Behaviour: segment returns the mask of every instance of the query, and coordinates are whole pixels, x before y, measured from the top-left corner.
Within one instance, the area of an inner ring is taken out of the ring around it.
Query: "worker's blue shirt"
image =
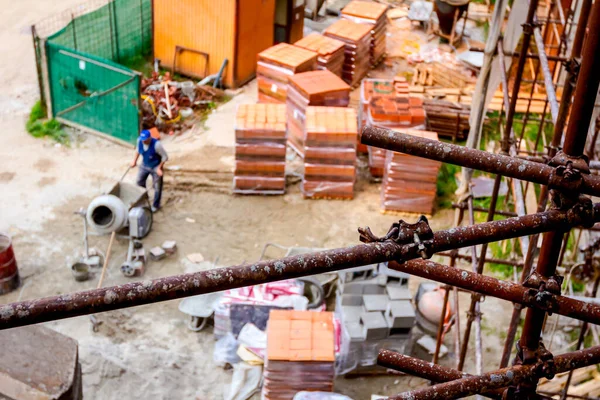
[[[157,140],[152,138],[149,145],[148,145],[147,149],[144,149],[145,146],[141,140],[138,140],[138,152],[143,158],[143,166],[152,169],[157,167],[162,161],[161,157],[156,150],[156,146]]]

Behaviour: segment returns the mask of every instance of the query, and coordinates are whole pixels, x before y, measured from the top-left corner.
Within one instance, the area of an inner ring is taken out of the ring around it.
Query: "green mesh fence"
[[[137,138],[139,126],[139,74],[123,65],[135,63],[150,53],[152,44],[151,29],[151,0],[113,0],[92,11],[72,19],[66,26],[47,38],[46,43],[46,54],[52,111],[55,117],[101,132],[131,143]]]

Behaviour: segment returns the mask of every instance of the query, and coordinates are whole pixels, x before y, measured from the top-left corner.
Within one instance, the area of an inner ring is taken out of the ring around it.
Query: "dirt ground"
[[[46,140],[33,139],[23,128],[28,112],[38,96],[34,59],[29,28],[31,23],[76,4],[79,0],[34,1],[22,0],[5,5],[0,16],[0,47],[3,58],[0,68],[3,89],[0,95],[0,128],[2,143],[0,147],[0,230],[12,234],[23,284],[20,290],[0,297],[2,303],[95,288],[99,273],[86,283],[73,281],[69,265],[82,250],[82,219],[74,213],[118,180],[133,156],[132,150],[83,134],[68,148]],[[379,185],[362,177],[357,187],[356,199],[349,201],[312,201],[302,199],[298,184],[292,181],[287,195],[274,197],[230,196],[233,155],[233,115],[236,105],[256,100],[256,86],[251,83],[238,95],[211,115],[204,128],[198,127],[183,137],[164,140],[172,160],[168,164],[178,170],[167,172],[163,210],[156,214],[153,231],[144,242],[147,249],[168,239],[177,241],[178,253],[163,261],[150,263],[143,280],[186,272],[185,254],[201,253],[206,260],[218,260],[218,265],[232,265],[258,259],[264,244],[273,242],[286,246],[325,247],[330,248],[357,244],[357,227],[368,225],[377,233],[384,233],[397,218],[379,213]],[[97,317],[103,322],[98,333],[92,332],[88,316],[45,324],[79,341],[85,399],[131,398],[180,399],[220,399],[232,373],[215,367],[212,358],[214,339],[211,331],[194,333],[186,328],[184,315],[178,311],[178,301],[101,314]],[[421,379],[406,377],[336,379],[336,391],[357,399],[369,399],[371,394],[393,394],[425,383]],[[502,343],[495,333],[508,324],[507,305],[488,298],[483,304],[486,366],[496,366]],[[126,254],[126,242],[116,242],[104,285],[112,285],[130,282],[118,269]],[[435,229],[448,228],[452,220],[452,211],[441,211],[430,221]],[[108,237],[91,237],[90,244],[104,251]],[[133,181],[135,173],[130,173],[125,180]],[[466,306],[467,298],[465,294],[461,303]]]

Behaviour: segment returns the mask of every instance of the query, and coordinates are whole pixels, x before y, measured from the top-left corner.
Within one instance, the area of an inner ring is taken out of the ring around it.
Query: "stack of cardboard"
[[[359,83],[369,70],[370,66],[370,58],[371,26],[364,24],[360,24],[343,19],[341,19],[328,27],[323,33],[324,35],[341,41],[345,43],[345,59],[342,74],[342,78],[353,87]]]
[[[338,76],[341,76],[344,62],[344,50],[345,46],[343,42],[317,33],[312,33],[297,42],[294,45],[305,49],[313,51],[318,53],[318,69],[326,70],[330,71]]]
[[[302,183],[302,191],[305,198],[319,198],[352,199],[355,177],[357,130],[356,114],[355,109],[335,107],[318,107],[308,106],[306,113],[306,119],[303,144],[305,149],[304,162],[304,177]]]
[[[422,99],[410,96],[407,81],[402,78],[397,78],[389,83],[393,85],[393,95],[387,93],[379,94],[373,94],[369,102],[367,117],[367,122],[369,125],[389,128],[425,128],[426,116],[423,106]],[[372,176],[377,177],[383,176],[384,168],[386,160],[386,150],[374,147],[368,147],[369,159],[369,166]]]
[[[387,20],[386,16],[387,6],[383,4],[370,1],[353,0],[341,12],[342,18],[358,23],[369,25],[371,29],[370,58],[371,66],[376,66],[382,61],[385,55],[386,47],[386,30]]]
[[[260,102],[285,103],[288,81],[289,77],[297,73],[315,70],[317,66],[318,53],[285,43],[281,43],[269,48],[258,54],[257,74],[258,92],[258,98]]]
[[[386,156],[385,169],[381,195],[381,206],[383,211],[404,212],[426,214],[432,214],[434,207],[437,188],[437,178],[441,163],[437,161],[428,160],[402,153],[388,151]],[[404,130],[397,129],[397,131],[415,136],[434,140],[438,140],[438,135],[434,132],[410,129]]]
[[[285,190],[286,123],[286,106],[282,104],[243,104],[238,107],[236,117],[235,129],[236,137],[234,183],[234,193],[243,194],[283,194]]]
[[[266,400],[292,400],[295,394],[300,391],[324,391],[329,392],[333,391],[334,369],[334,333],[333,314],[329,312],[296,311],[288,310],[271,310],[267,327],[267,357],[264,368],[264,380],[262,398]]]
[[[308,106],[316,106],[347,107],[350,100],[350,92],[351,88],[340,78],[331,72],[326,70],[314,71],[298,74],[290,78],[288,89],[287,104],[288,129],[289,133],[288,138],[290,146],[301,156],[304,157],[304,131],[306,110]]]

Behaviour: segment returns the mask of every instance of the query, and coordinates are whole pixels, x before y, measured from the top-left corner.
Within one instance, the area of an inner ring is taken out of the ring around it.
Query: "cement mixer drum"
[[[88,207],[86,216],[89,226],[95,231],[101,234],[109,234],[115,231],[119,231],[127,225],[128,221],[128,211],[127,207],[119,197],[110,194],[106,194],[94,198]]]

